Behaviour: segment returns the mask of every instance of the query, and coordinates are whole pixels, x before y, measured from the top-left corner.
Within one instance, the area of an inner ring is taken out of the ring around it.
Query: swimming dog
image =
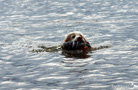
[[[83,50],[81,49],[89,51],[92,50],[92,46],[91,48],[90,44],[86,39],[82,33],[77,31],[78,32],[72,32],[68,34],[65,38],[63,42],[62,48],[66,50]]]
[[[110,46],[106,46],[94,47],[90,45],[90,44],[81,32],[77,31],[78,32],[72,32],[67,35],[63,41],[63,44],[61,45],[49,47],[41,46],[38,47],[41,49],[33,50],[31,51],[34,52],[38,52],[36,53],[41,52],[45,52],[43,51],[49,52],[53,52],[62,51],[62,55],[63,54],[70,57],[70,56],[73,57],[71,56],[75,57],[73,56],[78,57],[86,58],[88,57],[87,54],[89,52],[96,50],[107,48],[112,47]]]

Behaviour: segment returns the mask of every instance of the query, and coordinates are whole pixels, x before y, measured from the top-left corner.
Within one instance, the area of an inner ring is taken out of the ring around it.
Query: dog
[[[65,56],[69,57],[84,58],[88,58],[87,52],[88,53],[90,51],[92,51],[92,48],[90,44],[86,39],[82,33],[78,31],[74,31],[76,32],[72,32],[67,35],[64,40],[61,49],[62,47],[62,52]]]
[[[110,46],[106,46],[92,47],[88,41],[86,39],[82,33],[78,31],[74,31],[76,32],[72,32],[67,35],[63,41],[63,44],[61,45],[49,47],[43,46],[39,46],[40,49],[36,50],[32,50],[32,52],[37,52],[35,53],[41,52],[45,52],[43,51],[48,52],[55,52],[62,51],[62,55],[63,54],[66,56],[71,57],[84,58],[88,58],[88,57],[87,53],[92,51],[102,49],[112,47]]]
[[[88,46],[89,48],[86,49],[90,51],[92,48],[90,44],[86,39],[82,33],[78,31],[75,32],[72,32],[67,35],[64,40],[63,43],[72,42],[79,42],[76,44],[80,43],[78,44],[82,44],[82,43]],[[66,46],[67,48],[71,46]],[[81,49],[80,47],[79,49]],[[82,49],[83,49],[83,48],[82,47]]]

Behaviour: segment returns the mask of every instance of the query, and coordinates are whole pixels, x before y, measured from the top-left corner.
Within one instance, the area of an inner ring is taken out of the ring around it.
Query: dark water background
[[[138,90],[138,0],[0,0],[0,90]],[[48,47],[53,46],[60,45],[67,34],[73,31],[79,31],[83,33],[91,44],[93,46],[97,47],[103,45],[111,45],[111,48],[98,50],[91,53],[89,53],[90,58],[83,59],[67,58],[59,52],[55,53],[44,52],[36,53],[29,52],[34,49],[38,49],[38,46],[43,45]]]

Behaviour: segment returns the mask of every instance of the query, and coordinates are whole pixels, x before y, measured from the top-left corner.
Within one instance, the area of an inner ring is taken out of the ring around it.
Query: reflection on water
[[[46,0],[42,1],[38,0],[23,0],[25,1],[17,0],[0,0],[0,21],[0,71],[0,90],[16,90],[20,89],[25,90],[46,90],[51,89],[64,90],[68,89],[73,90],[119,90],[137,90],[138,88],[138,55],[138,30],[137,32],[138,24],[138,4],[136,0],[127,1],[123,0],[110,0],[112,1],[104,0],[106,1],[98,0],[89,0],[85,1],[77,0],[73,1],[63,0]],[[51,47],[61,45],[67,33],[72,32],[73,31],[81,31],[86,37],[93,47],[98,47],[106,45],[110,45],[113,47],[93,51],[92,53],[88,53],[88,58],[74,58],[63,55],[61,51],[55,52],[46,52],[32,53],[31,50],[40,50],[39,46]]]

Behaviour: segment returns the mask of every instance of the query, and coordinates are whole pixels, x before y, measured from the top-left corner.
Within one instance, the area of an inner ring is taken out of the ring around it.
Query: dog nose
[[[83,42],[82,37],[78,37],[77,40],[77,41],[82,42],[82,40]]]
[[[82,40],[82,38],[80,37],[76,38],[79,40]]]

